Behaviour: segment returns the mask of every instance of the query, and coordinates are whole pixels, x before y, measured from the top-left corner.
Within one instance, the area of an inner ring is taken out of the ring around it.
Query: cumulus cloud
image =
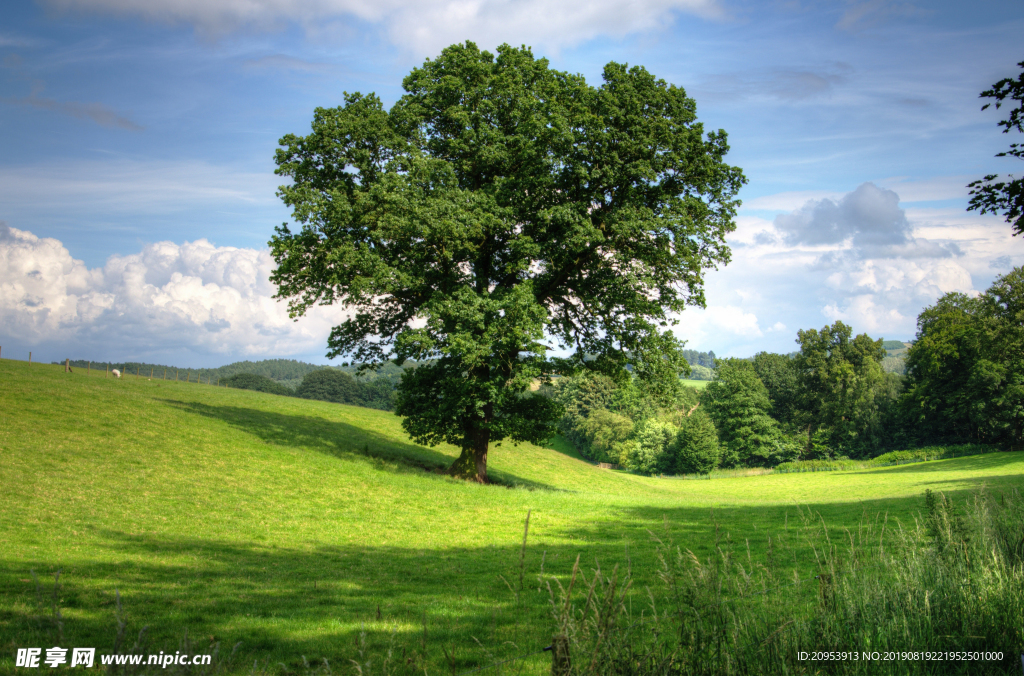
[[[393,44],[426,55],[436,54],[444,46],[470,38],[484,45],[495,45],[505,41],[515,44],[525,43],[554,48],[575,45],[601,35],[620,36],[662,27],[671,22],[676,12],[711,18],[725,15],[717,0],[637,0],[627,3],[610,0],[596,0],[586,3],[545,0],[452,0],[381,0],[375,3],[356,0],[48,0],[55,8],[140,16],[152,20],[190,23],[203,32],[219,34],[243,28],[271,31],[294,21],[315,32],[328,23],[353,19],[382,25]]]
[[[760,327],[757,315],[736,305],[710,305],[705,309],[687,310],[679,316],[679,323],[673,331],[679,337],[687,341],[689,347],[702,350],[713,349],[723,355],[723,347],[737,344],[752,345],[766,333]]]
[[[784,241],[790,245],[836,245],[848,242],[853,252],[861,258],[895,257],[906,258],[939,258],[961,255],[961,251],[955,243],[942,243],[916,238],[904,211],[899,205],[899,194],[868,182],[837,200],[826,198],[806,202],[804,206],[792,212],[778,215],[774,222],[775,229],[782,234]],[[823,258],[823,264],[832,265],[838,254]]]
[[[864,261],[837,269],[828,276],[826,284],[835,300],[824,307],[823,313],[826,317],[853,321],[867,331],[898,330],[905,335],[913,331],[917,315],[923,307],[931,304],[939,297],[950,292],[976,293],[971,273],[953,260],[917,260],[883,259]]]
[[[181,352],[238,357],[275,357],[323,352],[331,325],[343,321],[344,315],[337,308],[316,308],[297,323],[289,319],[286,306],[272,298],[275,288],[268,279],[275,265],[268,250],[218,247],[203,239],[181,244],[166,241],[148,244],[137,254],[110,257],[104,267],[89,269],[82,261],[74,259],[60,241],[10,227],[0,221],[0,334],[7,344],[70,346],[97,359],[131,355],[155,355]]]

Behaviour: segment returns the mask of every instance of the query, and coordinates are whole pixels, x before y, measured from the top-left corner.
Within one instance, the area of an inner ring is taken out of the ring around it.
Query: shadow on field
[[[576,450],[571,442],[560,434],[555,436],[546,443],[542,445],[543,448],[554,451],[566,456],[592,464],[590,461],[585,458]]]
[[[430,448],[400,441],[355,425],[314,416],[285,414],[235,406],[218,406],[198,402],[160,399],[160,401],[183,411],[222,421],[247,433],[254,435],[266,443],[285,447],[306,448],[338,457],[357,455],[379,460],[377,468],[402,473],[422,471],[441,473],[452,463],[453,458]],[[530,489],[559,490],[551,486],[500,471],[491,471],[491,478],[495,483],[509,487],[519,486]]]
[[[62,565],[58,606],[64,619],[59,637],[52,616],[53,565],[40,561],[0,561],[0,633],[11,646],[64,645],[96,647],[100,653],[110,652],[117,632],[115,590],[119,590],[127,627],[127,646],[131,646],[140,630],[147,626],[145,652],[174,651],[187,630],[200,654],[215,640],[227,652],[237,641],[242,643],[236,665],[247,672],[254,660],[285,663],[288,674],[301,670],[303,655],[313,664],[326,657],[331,664],[346,668],[357,654],[360,633],[366,632],[367,652],[377,663],[393,639],[399,654],[427,654],[429,666],[462,669],[485,665],[503,657],[536,651],[550,643],[552,625],[547,587],[539,588],[537,577],[543,555],[545,573],[567,578],[577,554],[584,550],[583,559],[624,559],[620,545],[527,546],[520,606],[516,607],[514,590],[519,589],[520,534],[509,533],[509,546],[442,550],[322,545],[299,549],[155,535],[136,535],[108,530],[96,534],[113,557],[104,561],[83,561]],[[38,595],[29,570],[38,572],[42,586]]]
[[[236,666],[247,669],[255,661],[286,664],[285,673],[301,672],[303,655],[312,663],[324,658],[340,669],[356,657],[360,634],[365,632],[369,655],[379,660],[392,640],[403,660],[425,655],[433,671],[462,671],[548,646],[553,630],[547,583],[553,575],[565,586],[577,554],[585,577],[598,567],[609,573],[615,565],[632,570],[635,612],[648,608],[647,588],[662,595],[655,538],[693,551],[699,560],[726,551],[751,572],[759,564],[798,569],[806,584],[788,600],[817,599],[815,553],[810,544],[822,545],[821,523],[829,523],[829,541],[840,547],[860,538],[859,524],[913,527],[913,517],[924,510],[923,496],[830,504],[729,508],[623,508],[613,516],[569,530],[545,523],[544,513],[536,512],[520,570],[522,531],[510,532],[503,546],[457,547],[428,550],[404,547],[340,545],[318,542],[288,547],[154,533],[135,534],[113,529],[94,532],[89,547],[102,555],[63,562],[58,599],[63,625],[53,622],[51,591],[55,562],[24,558],[0,561],[0,641],[9,649],[27,646],[91,646],[108,653],[116,635],[115,589],[121,594],[130,647],[142,626],[148,626],[146,652],[174,651],[186,630],[194,642],[193,652],[205,652],[212,641],[227,651],[238,641],[242,644]],[[29,573],[35,568],[44,583],[38,593]],[[969,491],[961,490],[948,495],[959,500]],[[877,546],[877,534],[866,547]]]

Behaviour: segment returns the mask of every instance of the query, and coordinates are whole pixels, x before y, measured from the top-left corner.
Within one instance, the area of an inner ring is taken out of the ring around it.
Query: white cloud
[[[832,320],[840,319],[854,326],[858,332],[913,335],[916,325],[916,317],[924,307],[933,303],[938,297],[951,292],[976,293],[970,272],[957,262],[950,260],[917,260],[882,259],[863,261],[841,267],[827,277],[826,283],[835,299],[823,308],[822,313]]]
[[[611,0],[595,0],[585,3],[545,0],[420,0],[381,0],[375,3],[356,0],[49,0],[48,4],[55,8],[140,16],[152,20],[190,23],[203,32],[219,34],[240,29],[274,30],[294,21],[310,31],[318,31],[327,23],[355,19],[383,25],[386,33],[394,44],[422,55],[434,55],[444,46],[469,39],[489,47],[506,41],[515,45],[523,43],[556,49],[581,43],[601,35],[621,37],[636,32],[660,28],[671,22],[675,13],[685,13],[708,18],[722,17],[724,12],[717,0],[637,0],[627,3]]]
[[[323,352],[331,325],[345,319],[338,308],[315,308],[297,323],[289,319],[286,306],[272,298],[275,288],[268,279],[275,265],[268,250],[217,247],[205,240],[179,244],[164,241],[146,245],[140,253],[124,256],[111,256],[103,268],[88,269],[82,261],[74,259],[60,241],[0,225],[0,334],[8,344],[63,346],[96,359],[189,352],[194,354],[239,357],[277,357]]]
[[[975,294],[987,287],[996,275],[1024,262],[1024,252],[1002,219],[963,211],[963,207],[903,208],[900,194],[867,183],[847,194],[790,193],[759,198],[760,206],[777,208],[787,204],[792,207],[773,221],[746,213],[737,219],[737,231],[728,237],[733,249],[733,261],[721,270],[708,273],[706,294],[709,311],[686,311],[676,333],[690,340],[692,347],[731,356],[749,356],[761,350],[790,352],[797,329],[816,328],[839,319],[849,324],[855,332],[895,339],[913,338],[919,313],[949,291]],[[902,184],[920,201],[931,201],[960,180],[954,176],[951,180]]]
[[[759,325],[758,317],[753,313],[733,305],[720,306],[710,305],[706,310],[697,309],[687,310],[679,316],[680,322],[674,329],[675,334],[688,342],[688,347],[696,349],[713,349],[722,354],[722,345],[738,342],[749,343],[751,339],[761,338],[764,334]]]
[[[827,198],[810,200],[797,210],[779,215],[774,220],[774,228],[788,245],[830,246],[844,245],[822,259],[822,266],[833,266],[838,258],[850,255],[861,258],[939,258],[962,255],[959,246],[953,242],[939,242],[916,237],[904,210],[899,206],[900,198],[898,194],[868,182],[837,200]],[[758,238],[758,243],[771,243],[767,234]]]

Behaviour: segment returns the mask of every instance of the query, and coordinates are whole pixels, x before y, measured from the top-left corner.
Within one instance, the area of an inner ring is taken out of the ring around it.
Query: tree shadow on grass
[[[357,656],[360,633],[366,633],[369,657],[378,665],[392,639],[401,654],[421,654],[430,668],[472,668],[548,646],[553,629],[547,587],[541,588],[536,577],[543,556],[545,573],[567,578],[576,555],[583,550],[603,559],[622,552],[613,544],[527,546],[524,586],[519,587],[518,566],[521,549],[512,532],[507,546],[435,550],[319,544],[312,547],[280,547],[158,534],[135,535],[106,529],[98,533],[100,550],[111,555],[63,563],[57,603],[63,617],[59,635],[52,617],[53,564],[41,561],[0,561],[0,633],[20,646],[47,644],[97,647],[99,653],[110,653],[117,630],[115,589],[120,595],[130,646],[143,625],[148,627],[145,652],[173,651],[186,630],[195,642],[193,652],[204,653],[212,641],[228,652],[237,641],[242,643],[236,668],[247,669],[254,661],[286,664],[285,673],[301,672],[303,655],[312,663],[326,657],[332,665],[348,665]],[[29,571],[34,569],[41,576],[42,590],[38,595]]]
[[[166,399],[160,401],[183,411],[222,421],[256,437],[267,443],[279,446],[310,449],[333,456],[350,458],[362,456],[377,461],[376,468],[400,473],[423,472],[442,474],[451,464],[453,459],[449,456],[429,448],[397,440],[369,429],[343,422],[307,415],[295,415],[234,406],[217,406],[203,403]],[[552,486],[500,470],[490,470],[492,483],[510,488],[519,487],[528,489],[559,490]]]
[[[657,540],[690,549],[701,559],[726,550],[748,570],[775,555],[784,567],[797,566],[816,602],[816,556],[802,536],[826,523],[836,545],[858,536],[858,521],[894,529],[897,518],[907,527],[924,506],[923,496],[841,503],[758,507],[636,507],[620,509],[614,518],[578,523],[570,528],[544,529],[543,541],[528,540],[520,579],[521,531],[509,533],[505,545],[430,549],[321,543],[287,546],[155,533],[133,534],[111,528],[96,532],[87,557],[63,559],[59,601],[63,619],[61,642],[53,621],[46,575],[55,572],[54,561],[0,559],[0,633],[15,647],[49,645],[91,646],[109,653],[116,633],[115,589],[120,591],[131,644],[142,625],[150,626],[148,651],[173,650],[187,628],[198,653],[215,640],[227,651],[238,641],[242,643],[236,667],[246,668],[255,660],[285,663],[284,673],[302,672],[302,656],[340,666],[357,656],[359,634],[366,632],[369,656],[378,663],[393,639],[398,654],[423,655],[432,672],[473,668],[546,647],[554,629],[547,588],[537,576],[540,570],[566,584],[577,554],[586,577],[597,567],[609,572],[617,564],[633,571],[636,608],[646,607],[647,587],[659,594]],[[994,492],[1009,484],[1003,476],[970,479],[969,486],[946,494],[960,500],[984,483]],[[807,595],[782,589],[777,601],[797,603]],[[39,597],[29,572],[34,568],[44,580]]]
[[[566,456],[592,464],[594,464],[582,456],[573,445],[570,441],[561,435],[557,435],[541,446],[543,448],[554,451]]]

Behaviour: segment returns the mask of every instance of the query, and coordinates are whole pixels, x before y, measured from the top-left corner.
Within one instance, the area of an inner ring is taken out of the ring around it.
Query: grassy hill
[[[1002,453],[873,470],[743,477],[702,481],[650,478],[596,468],[580,459],[558,438],[545,447],[504,443],[490,452],[491,473],[503,485],[481,486],[454,481],[436,472],[457,455],[453,447],[426,448],[410,443],[393,413],[190,383],[63,373],[63,367],[0,360],[0,649],[0,670],[12,669],[15,647],[63,645],[111,649],[117,633],[116,594],[120,596],[130,644],[143,625],[151,651],[177,649],[187,629],[199,653],[216,641],[226,650],[241,641],[235,665],[246,674],[254,661],[299,670],[303,656],[345,666],[365,631],[368,654],[383,652],[390,641],[432,671],[464,670],[549,645],[552,628],[547,590],[537,573],[566,579],[578,554],[585,570],[628,562],[637,581],[637,604],[644,603],[643,584],[654,585],[658,565],[650,532],[706,557],[719,545],[756,559],[827,524],[831,529],[852,528],[881,514],[910,525],[926,488],[948,492],[1022,485],[1024,453]],[[791,565],[800,577],[813,571],[813,553],[793,546]],[[526,673],[544,673],[551,660],[543,653],[523,662]],[[60,626],[53,621],[52,578],[59,569]],[[527,547],[521,548],[526,511],[531,511]]]

